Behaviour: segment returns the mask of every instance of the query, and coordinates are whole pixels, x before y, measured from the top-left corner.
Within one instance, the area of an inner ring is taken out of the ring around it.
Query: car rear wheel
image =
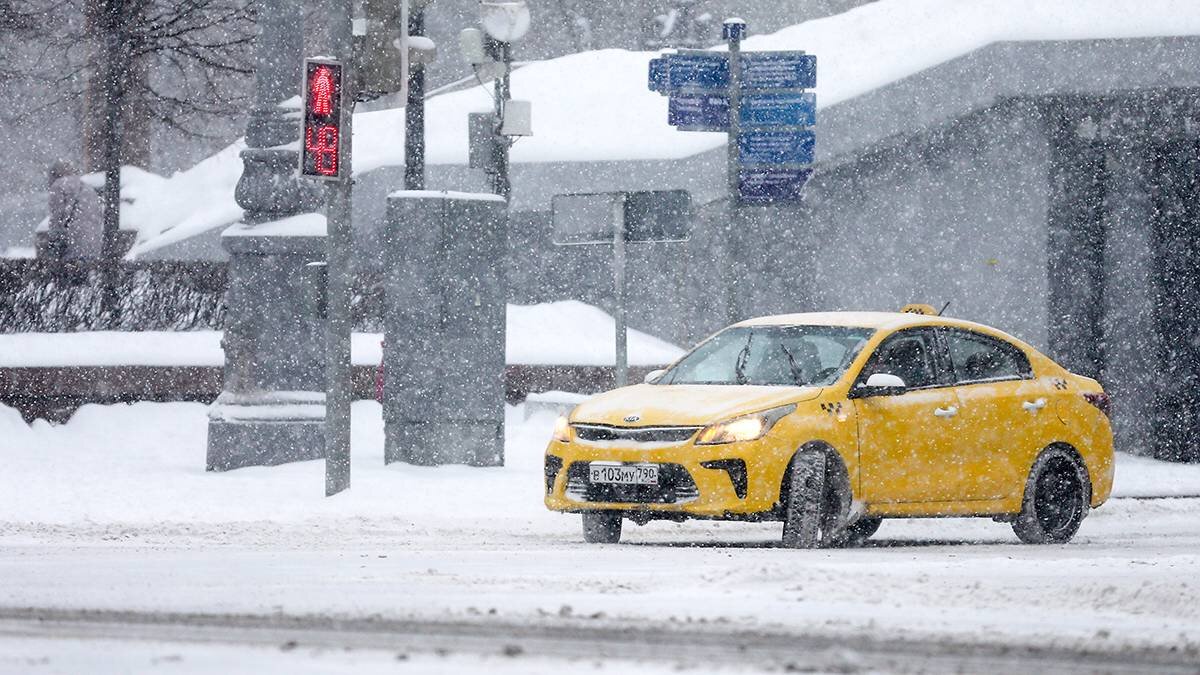
[[[1034,464],[1025,487],[1022,509],[1012,524],[1013,530],[1022,542],[1029,544],[1066,543],[1075,535],[1089,510],[1090,484],[1085,468],[1074,453],[1062,448],[1055,447],[1044,451]]]
[[[818,450],[806,450],[797,453],[793,458],[790,467],[788,490],[785,507],[782,545],[788,548],[818,548],[822,543],[822,519],[826,498],[826,454]]]
[[[583,533],[585,541],[589,543],[618,543],[620,539],[622,530],[622,518],[619,513],[603,511],[589,511],[582,514]]]

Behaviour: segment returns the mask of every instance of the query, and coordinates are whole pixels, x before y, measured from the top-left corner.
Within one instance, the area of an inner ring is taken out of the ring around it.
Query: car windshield
[[[728,328],[696,347],[659,378],[656,384],[712,384],[745,385],[822,386],[835,382],[874,332],[870,328],[805,325],[801,326],[747,326]]]

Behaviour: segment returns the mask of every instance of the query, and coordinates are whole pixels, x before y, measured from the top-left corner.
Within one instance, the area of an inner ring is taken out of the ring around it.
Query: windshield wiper
[[[744,372],[744,369],[748,360],[754,334],[750,333],[748,337],[746,345],[738,353],[735,363],[735,377],[738,384],[743,385],[747,383],[747,379]]]
[[[804,380],[802,371],[798,365],[792,354],[783,343],[779,343],[779,347],[784,353],[787,358],[793,379],[796,384],[803,387],[806,383]]]

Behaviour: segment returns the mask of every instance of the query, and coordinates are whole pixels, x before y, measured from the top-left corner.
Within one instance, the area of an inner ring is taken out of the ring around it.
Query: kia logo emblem
[[[636,422],[641,419],[639,415],[629,415],[624,418],[624,421],[630,423]]]

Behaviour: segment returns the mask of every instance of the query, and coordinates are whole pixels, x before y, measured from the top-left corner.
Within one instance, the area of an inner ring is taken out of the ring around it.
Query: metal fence
[[[0,333],[35,332],[71,332],[97,330],[139,331],[180,331],[218,329],[224,326],[225,308],[223,301],[227,283],[227,263],[207,261],[150,261],[122,262],[118,270],[117,309],[114,316],[105,316],[102,310],[102,272],[96,263],[71,264],[35,259],[0,259]],[[377,274],[365,273],[356,275],[352,306],[356,331],[381,332],[382,290]]]

